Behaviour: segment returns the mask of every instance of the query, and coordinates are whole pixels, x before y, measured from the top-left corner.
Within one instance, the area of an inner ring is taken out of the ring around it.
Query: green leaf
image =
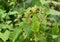
[[[46,37],[41,34],[38,35],[39,42],[46,42]]]
[[[7,29],[11,30],[12,29],[12,25],[4,24],[0,24],[0,28],[3,29],[9,28]]]
[[[47,4],[51,2],[51,3],[56,4],[60,4],[59,2],[48,0],[49,1],[41,0],[39,1],[43,4]]]
[[[39,17],[38,19],[37,15],[34,15],[32,18],[32,30],[36,32],[38,32],[40,27]]]
[[[52,29],[52,34],[58,34],[59,30],[59,28],[56,28],[56,27]]]
[[[10,24],[12,22],[10,21],[6,21],[7,24]]]
[[[14,2],[10,2],[9,6],[14,5],[16,3]]]
[[[38,5],[39,4],[39,0],[32,0],[32,7],[34,5]]]
[[[16,11],[12,11],[14,12],[9,12],[9,15],[13,15],[19,13]]]
[[[60,15],[60,12],[56,11],[57,10],[50,9],[48,13],[48,14],[55,15]]]
[[[17,29],[15,29],[14,32],[13,38],[12,42],[16,42],[16,39],[17,41],[21,33],[21,30]]]
[[[0,38],[5,42],[7,39],[8,41],[9,35],[10,37],[10,32],[7,30],[3,33],[0,32]]]
[[[30,37],[32,32],[31,27],[27,24],[25,24],[23,29],[24,31],[27,35],[28,36]]]
[[[55,39],[59,36],[57,35],[52,35],[52,38]]]
[[[57,23],[57,21],[52,29],[52,33],[53,35],[57,35],[59,32],[59,28]]]
[[[41,4],[45,4],[47,2],[44,0],[40,0]]]
[[[53,1],[51,2],[54,4],[60,4],[59,2]]]

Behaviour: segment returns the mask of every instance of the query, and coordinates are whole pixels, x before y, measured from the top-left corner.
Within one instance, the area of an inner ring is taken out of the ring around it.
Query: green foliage
[[[0,42],[60,42],[60,4],[59,0],[0,0]]]
[[[7,30],[3,33],[0,32],[0,38],[5,42],[6,42],[6,39],[7,41],[10,35],[10,32]]]

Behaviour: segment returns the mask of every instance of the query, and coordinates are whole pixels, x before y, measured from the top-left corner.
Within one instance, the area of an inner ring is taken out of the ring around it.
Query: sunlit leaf
[[[57,35],[52,35],[52,38],[55,39],[59,36]]]
[[[11,32],[7,30],[3,33],[0,32],[0,37],[4,42],[9,39],[10,33]]]
[[[48,13],[48,14],[55,15],[60,15],[60,12],[56,11],[57,10],[50,9]]]

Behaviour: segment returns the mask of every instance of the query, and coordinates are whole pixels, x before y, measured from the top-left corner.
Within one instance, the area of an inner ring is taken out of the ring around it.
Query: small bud
[[[20,15],[19,14],[17,18],[20,19],[23,17]]]
[[[26,33],[23,32],[23,36],[25,40],[27,37]]]
[[[52,25],[51,22],[48,22],[47,25],[50,26]]]
[[[30,15],[31,14],[25,14],[25,16],[27,19]]]
[[[34,7],[32,7],[31,10],[34,14],[35,13],[37,9],[36,6]]]
[[[31,24],[32,22],[32,20],[30,18],[28,21],[28,24]]]

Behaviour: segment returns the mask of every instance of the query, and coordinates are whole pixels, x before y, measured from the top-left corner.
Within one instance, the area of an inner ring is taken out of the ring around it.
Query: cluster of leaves
[[[52,0],[0,0],[0,42],[60,42],[60,19],[59,21],[60,17],[60,4],[59,0],[58,1],[54,0],[56,1]]]

